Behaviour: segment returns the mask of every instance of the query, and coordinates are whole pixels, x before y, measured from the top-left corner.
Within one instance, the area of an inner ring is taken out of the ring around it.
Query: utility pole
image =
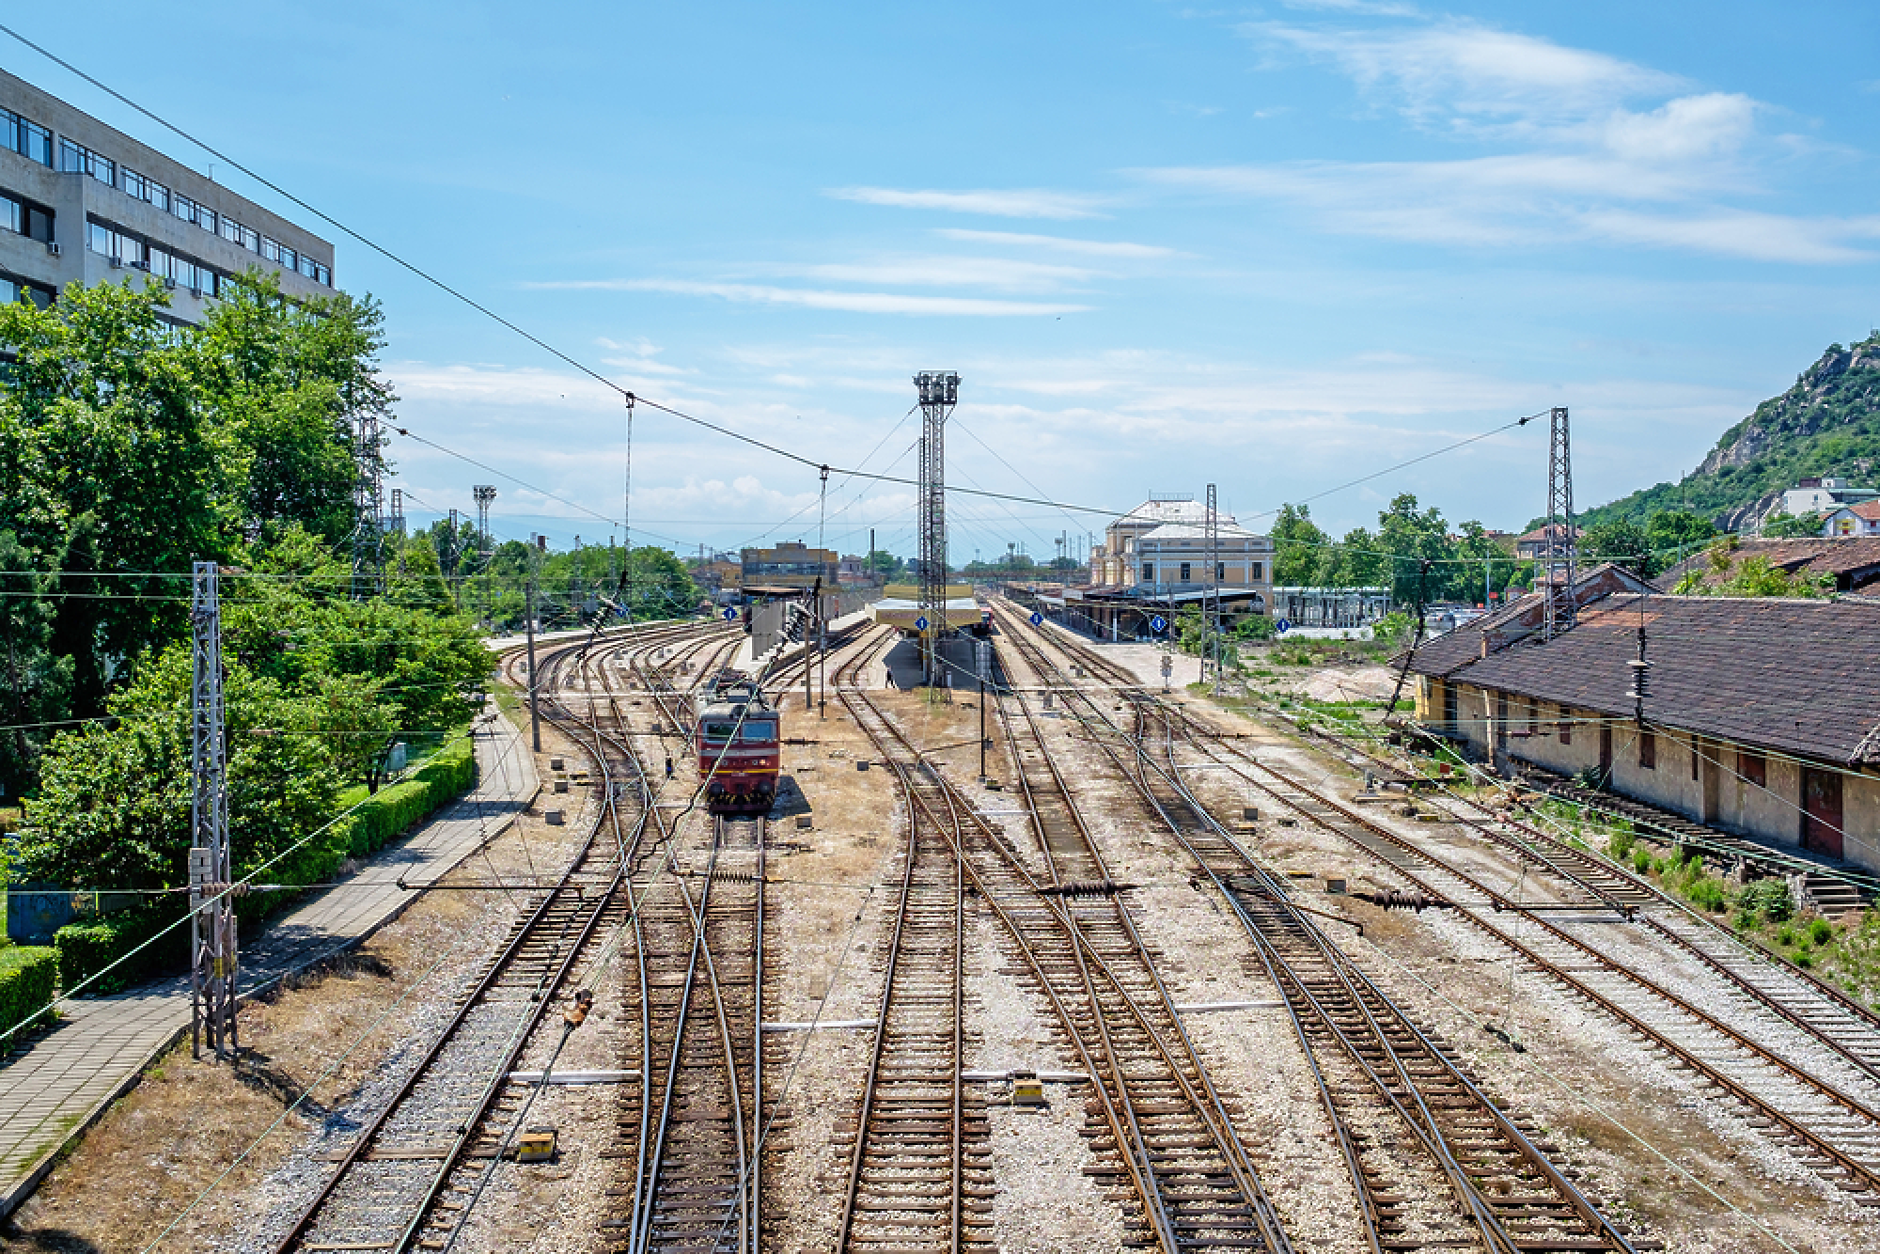
[[[986,759],[987,755],[986,716],[987,680],[991,654],[991,641],[982,639],[976,642],[979,679],[979,782],[984,783],[987,778]]]
[[[923,671],[929,688],[938,681],[938,642],[945,629],[947,565],[943,428],[957,401],[959,378],[958,373],[927,371],[914,376],[923,417],[919,482],[920,612],[930,626],[922,633]]]
[[[1548,480],[1548,515],[1544,537],[1545,600],[1544,637],[1549,639],[1573,626],[1576,618],[1574,587],[1576,581],[1577,539],[1574,526],[1568,408],[1555,406],[1550,412],[1550,438]]]
[[[383,509],[383,444],[378,410],[368,405],[356,412],[354,423],[355,486],[354,490],[355,524],[353,535],[352,599],[364,599],[377,591],[383,567],[383,536],[385,524]]]
[[[226,761],[219,606],[218,567],[214,562],[195,562],[193,568],[192,641],[192,843],[189,860],[192,937],[192,1053],[199,1058],[204,1040],[219,1058],[233,1058],[238,1050],[235,1010],[237,931],[230,895],[233,883],[227,833]]]
[[[525,626],[527,645],[527,667],[532,743],[532,750],[539,753],[541,749],[540,727],[535,648],[535,589],[534,580],[531,576],[525,583]]]
[[[489,524],[490,506],[498,494],[494,485],[474,485],[473,498],[477,509],[478,521],[477,529],[479,553],[483,568],[485,587],[485,627],[493,630],[493,585],[491,564],[493,555],[493,547]]]
[[[461,563],[462,550],[460,530],[460,511],[453,507],[449,512],[449,534],[447,544],[446,573],[452,596],[454,608],[461,610],[459,574]]]
[[[1209,607],[1204,621],[1208,639],[1207,653],[1211,659],[1213,676],[1213,693],[1218,696],[1221,690],[1220,594],[1219,579],[1220,564],[1216,483],[1208,483],[1206,490],[1205,523],[1205,547],[1207,554],[1209,585]]]

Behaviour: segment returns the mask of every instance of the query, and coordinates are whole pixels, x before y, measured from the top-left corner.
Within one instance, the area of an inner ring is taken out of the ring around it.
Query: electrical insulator
[[[1627,662],[1632,672],[1632,687],[1626,695],[1635,701],[1644,701],[1648,695],[1648,677],[1653,664],[1643,659],[1638,659]]]

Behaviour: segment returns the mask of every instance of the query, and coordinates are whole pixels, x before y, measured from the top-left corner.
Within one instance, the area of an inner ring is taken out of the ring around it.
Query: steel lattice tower
[[[198,1057],[204,1039],[218,1057],[232,1057],[237,1049],[235,1010],[237,931],[230,893],[232,882],[227,825],[226,763],[219,607],[218,568],[214,562],[195,562],[194,567],[192,618],[193,671],[192,688],[192,846],[188,855],[192,917],[192,1048]]]
[[[920,612],[930,625],[922,635],[923,670],[927,684],[934,685],[937,677],[937,639],[944,632],[947,570],[947,549],[945,531],[944,424],[957,402],[959,375],[951,372],[923,372],[915,376],[923,418],[919,482]]]
[[[1550,437],[1548,483],[1548,515],[1544,534],[1545,634],[1547,638],[1572,627],[1576,617],[1575,585],[1577,577],[1577,544],[1572,501],[1569,414],[1567,407],[1553,407],[1550,413]]]
[[[378,410],[367,405],[355,415],[354,453],[356,468],[355,491],[355,524],[353,539],[352,595],[357,600],[371,595],[380,588],[384,553],[383,441]]]
[[[386,523],[387,531],[402,538],[406,535],[406,519],[404,511],[402,489],[393,488],[390,492],[388,513]]]

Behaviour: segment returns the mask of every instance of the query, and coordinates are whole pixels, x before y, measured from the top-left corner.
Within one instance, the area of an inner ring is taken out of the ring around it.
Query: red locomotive
[[[704,781],[708,813],[717,814],[765,814],[775,799],[780,761],[779,716],[754,681],[742,672],[726,670],[712,679],[698,714],[695,733],[699,778]]]

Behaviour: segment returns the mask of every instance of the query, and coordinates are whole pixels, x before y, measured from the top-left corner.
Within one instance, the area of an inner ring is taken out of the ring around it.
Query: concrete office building
[[[197,323],[229,277],[253,269],[279,274],[282,291],[293,298],[333,295],[333,245],[4,71],[0,71],[0,300],[25,297],[45,306],[67,285],[156,279],[170,289],[172,320]]]

